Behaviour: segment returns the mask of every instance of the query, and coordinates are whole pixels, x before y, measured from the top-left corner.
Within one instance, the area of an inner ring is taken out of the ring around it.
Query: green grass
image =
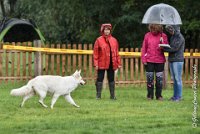
[[[184,100],[180,102],[171,102],[167,100],[172,94],[172,90],[170,89],[163,91],[164,101],[162,102],[154,100],[152,101],[147,101],[145,97],[146,95],[146,91],[145,87],[127,87],[121,88],[117,87],[116,90],[117,101],[113,101],[109,99],[109,90],[103,90],[102,99],[97,101],[95,98],[95,89],[94,85],[87,85],[78,87],[72,94],[72,96],[77,104],[81,106],[81,108],[75,108],[65,101],[63,97],[60,97],[56,103],[53,110],[49,108],[43,108],[38,102],[38,97],[34,97],[27,101],[24,107],[20,109],[19,105],[22,99],[19,97],[13,97],[8,94],[12,88],[16,88],[21,86],[25,83],[17,83],[13,84],[0,84],[0,133],[5,134],[19,133],[22,134],[32,133],[37,134],[53,134],[57,133],[70,134],[131,134],[161,134],[200,134],[199,122],[197,128],[192,128],[192,113],[194,110],[192,101],[193,99],[193,90],[189,88],[184,88],[183,94]],[[49,107],[51,99],[49,95],[45,100],[45,102]],[[198,111],[198,117],[200,114],[199,109]],[[198,96],[198,100],[200,100],[200,96]],[[200,121],[199,116],[198,119]]]

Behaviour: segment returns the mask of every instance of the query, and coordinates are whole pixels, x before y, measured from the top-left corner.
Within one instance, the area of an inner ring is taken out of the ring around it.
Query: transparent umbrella
[[[146,12],[143,18],[142,23],[145,24],[162,24],[164,25],[168,24],[173,25],[181,25],[182,23],[181,19],[179,14],[175,8],[167,4],[161,3],[159,4],[157,4],[150,7]]]

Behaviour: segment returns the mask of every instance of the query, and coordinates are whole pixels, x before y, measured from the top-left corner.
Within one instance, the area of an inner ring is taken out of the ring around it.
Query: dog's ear
[[[74,73],[74,77],[78,79],[80,78],[80,74],[78,70],[77,72]]]
[[[76,70],[73,75],[76,75],[78,71]]]
[[[81,72],[81,68],[79,71],[79,75]]]

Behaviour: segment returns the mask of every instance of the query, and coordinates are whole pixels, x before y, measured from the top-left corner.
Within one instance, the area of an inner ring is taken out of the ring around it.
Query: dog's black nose
[[[80,83],[80,85],[85,85],[82,83]]]

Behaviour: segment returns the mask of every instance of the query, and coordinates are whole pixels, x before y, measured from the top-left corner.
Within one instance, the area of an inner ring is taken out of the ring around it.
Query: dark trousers
[[[103,82],[105,71],[107,71],[107,76],[109,83],[114,81],[114,71],[111,67],[107,70],[99,69],[97,72],[97,82]]]
[[[115,93],[115,88],[114,75],[114,71],[112,67],[112,63],[109,68],[110,69],[104,70],[100,69],[97,71],[97,75],[96,88],[97,93],[96,98],[99,99],[101,98],[101,95],[102,85],[104,77],[105,71],[107,71],[107,77],[109,82],[110,98],[111,99],[116,100]]]
[[[156,90],[155,95],[157,99],[160,97],[162,97],[162,91],[163,75],[164,67],[164,63],[149,63],[148,61],[147,65],[145,65],[146,72],[147,84],[147,97],[153,99],[154,97],[154,71],[156,75]]]

